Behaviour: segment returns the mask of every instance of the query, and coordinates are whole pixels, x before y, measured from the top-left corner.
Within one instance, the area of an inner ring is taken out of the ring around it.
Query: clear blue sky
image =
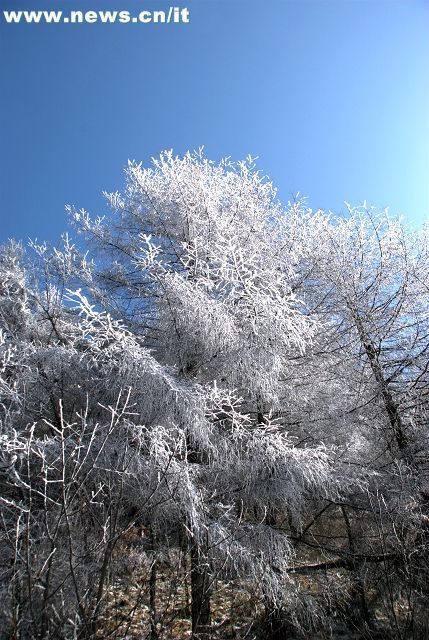
[[[190,25],[8,25],[0,18],[0,118],[2,153],[0,170],[1,208],[0,241],[8,237],[55,240],[67,226],[64,205],[70,202],[97,215],[105,210],[101,190],[114,190],[123,184],[122,169],[128,158],[145,161],[167,147],[179,153],[204,145],[208,157],[258,155],[260,167],[273,178],[284,201],[297,190],[308,196],[310,206],[340,211],[344,200],[357,204],[363,200],[386,207],[417,224],[429,216],[429,3],[425,0],[194,0],[172,1],[173,5],[190,7]],[[127,9],[162,8],[170,4],[162,0],[0,0],[1,9]]]

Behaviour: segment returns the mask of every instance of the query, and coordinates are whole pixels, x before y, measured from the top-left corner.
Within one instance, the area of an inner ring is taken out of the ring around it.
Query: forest
[[[71,227],[56,247],[35,240],[26,247],[12,240],[0,247],[0,638],[7,640],[168,640],[174,638],[272,640],[301,639],[422,640],[429,637],[429,469],[428,460],[429,334],[429,226],[416,230],[365,203],[337,214],[309,208],[304,198],[280,203],[275,188],[250,157],[241,162],[208,160],[201,150],[178,157],[168,150],[147,166],[129,161],[122,193],[104,193],[107,214],[94,218],[83,209],[67,206]]]

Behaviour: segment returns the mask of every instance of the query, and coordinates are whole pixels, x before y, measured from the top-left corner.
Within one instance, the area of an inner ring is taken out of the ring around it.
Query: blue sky
[[[390,209],[416,225],[429,217],[429,3],[425,0],[196,0],[171,3],[190,8],[190,24],[176,25],[24,25],[8,25],[0,18],[0,120],[2,150],[0,182],[1,208],[0,242],[8,237],[56,240],[68,226],[63,206],[69,202],[99,215],[106,209],[100,191],[122,188],[122,169],[129,158],[147,162],[164,148],[172,148],[178,153],[203,146],[211,158],[259,156],[258,166],[273,179],[284,202],[297,190],[308,196],[310,206],[342,211],[344,200],[357,204],[364,200]],[[1,9],[130,9],[133,13],[146,8],[165,8],[170,2],[138,0],[0,0]]]

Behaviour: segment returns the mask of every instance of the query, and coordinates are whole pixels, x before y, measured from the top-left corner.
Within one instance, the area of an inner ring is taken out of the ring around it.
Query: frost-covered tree
[[[291,286],[297,252],[284,250],[285,236],[284,214],[271,184],[255,170],[252,160],[234,165],[227,161],[216,165],[197,153],[180,159],[166,152],[148,170],[131,162],[126,171],[127,183],[124,194],[107,194],[113,215],[92,221],[84,211],[71,210],[75,222],[86,235],[99,266],[86,284],[92,295],[144,339],[159,363],[172,369],[174,378],[204,398],[204,420],[183,421],[179,426],[184,429],[188,460],[198,465],[199,473],[216,477],[217,485],[222,484],[222,491],[215,490],[211,498],[219,511],[217,529],[224,509],[229,512],[231,501],[241,519],[243,510],[263,523],[270,541],[260,553],[271,553],[278,545],[271,544],[276,514],[290,513],[298,521],[302,504],[309,496],[337,490],[337,482],[328,469],[326,452],[316,448],[296,448],[271,417],[287,403],[290,392],[283,382],[286,372],[315,336],[317,318],[309,318],[301,301],[294,296]],[[288,559],[286,538],[280,534],[281,552],[265,567],[274,567],[270,580],[283,573],[278,567]],[[194,602],[201,600],[196,592],[202,588],[198,567],[193,567]],[[200,615],[203,627],[207,626],[209,614],[207,603],[201,603],[205,613],[194,612],[194,628]],[[212,516],[209,509],[202,522],[202,530],[210,533]],[[207,552],[199,543],[194,559],[200,565],[199,555]],[[270,584],[266,586],[274,601],[277,597]],[[191,539],[201,534],[191,531]]]
[[[170,575],[172,596],[190,583],[193,637],[213,637],[211,605],[225,581],[232,581],[264,606],[269,623],[262,634],[286,633],[289,624],[305,637],[322,628],[329,610],[372,638],[379,609],[397,638],[420,637],[427,594],[415,564],[427,565],[425,460],[427,452],[428,248],[426,231],[411,235],[396,220],[360,208],[340,217],[309,209],[300,201],[281,206],[271,183],[257,171],[251,158],[241,163],[211,162],[200,152],[179,158],[167,151],[147,168],[129,162],[124,193],[105,194],[111,211],[105,217],[92,219],[84,210],[68,208],[81,239],[75,245],[66,235],[62,247],[33,244],[29,255],[12,243],[0,252],[0,369],[2,461],[0,471],[2,510],[2,625],[11,638],[94,638],[106,635],[112,592],[133,588],[132,606],[111,633],[125,638],[141,616],[139,631],[154,639],[169,636],[173,623],[158,602],[166,599],[158,574]],[[87,254],[77,250],[85,242]]]
[[[94,637],[99,627],[109,583],[115,578],[114,551],[132,528],[143,525],[157,554],[164,548],[177,548],[184,533],[191,560],[192,620],[195,637],[209,632],[211,595],[214,580],[221,576],[240,577],[261,586],[265,601],[280,611],[287,601],[291,547],[286,537],[264,518],[267,510],[294,510],[298,518],[309,497],[338,493],[338,486],[324,448],[300,449],[270,421],[270,412],[280,402],[280,369],[287,364],[287,353],[302,353],[314,330],[290,290],[278,243],[269,241],[270,217],[277,214],[271,187],[246,165],[215,167],[200,157],[187,156],[182,162],[166,155],[148,177],[153,202],[160,189],[158,207],[168,212],[169,174],[181,169],[196,176],[193,188],[204,179],[207,201],[212,194],[211,216],[220,223],[207,238],[190,235],[191,203],[185,201],[181,218],[152,220],[155,210],[146,212],[149,222],[125,238],[111,220],[103,232],[100,257],[93,265],[81,259],[67,239],[62,250],[35,246],[39,262],[26,266],[16,247],[4,250],[2,304],[4,414],[2,424],[4,467],[3,514],[5,628],[19,637],[48,637],[54,635]],[[240,208],[249,212],[249,243],[240,224],[231,225]],[[118,236],[113,256],[104,254],[109,232]],[[205,231],[200,204],[194,210],[194,225]],[[130,167],[130,181],[142,179],[135,165]],[[136,252],[123,252],[123,245],[136,241]],[[156,613],[153,609],[152,636],[157,636]],[[78,280],[85,291],[71,290]]]
[[[384,579],[388,584],[391,602],[388,607],[391,625],[398,625],[395,609],[399,592],[407,592],[409,614],[400,633],[410,625],[414,607],[420,607],[421,583],[416,574],[427,570],[427,547],[419,532],[425,529],[427,481],[427,386],[429,307],[427,282],[429,249],[426,229],[412,233],[385,212],[377,213],[364,207],[349,210],[347,215],[339,217],[309,210],[301,203],[295,203],[288,211],[290,237],[301,247],[302,253],[294,286],[297,295],[305,300],[310,315],[316,314],[322,326],[312,346],[301,360],[301,376],[291,376],[290,382],[305,405],[289,419],[309,442],[313,438],[337,444],[343,450],[342,459],[372,475],[372,480],[364,495],[360,491],[347,505],[348,515],[338,510],[338,519],[343,521],[344,538],[348,555],[360,557],[354,564],[367,579],[371,576],[364,557],[370,548],[370,561],[383,563],[374,580],[379,586]],[[327,548],[332,548],[332,541],[318,531],[319,541]],[[335,507],[327,504],[327,510],[312,526],[319,524]],[[365,601],[362,612],[369,618]],[[411,548],[417,559],[413,561]]]

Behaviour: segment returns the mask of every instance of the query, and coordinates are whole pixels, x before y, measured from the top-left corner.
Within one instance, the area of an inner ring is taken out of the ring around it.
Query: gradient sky
[[[356,205],[364,200],[402,215],[415,225],[429,218],[429,1],[425,0],[185,0],[171,4],[190,7],[191,23],[184,25],[25,25],[8,25],[0,17],[0,111],[2,155],[0,171],[1,209],[0,242],[9,237],[55,240],[68,227],[63,205],[70,203],[96,214],[106,211],[101,191],[122,188],[122,169],[129,158],[145,162],[167,147],[179,153],[205,145],[206,155],[216,160],[225,155],[238,160],[250,153],[279,188],[279,197],[286,202],[297,190],[308,196],[309,206],[342,211],[344,199]],[[170,2],[138,0],[0,0],[1,9],[126,9],[133,11],[169,6]]]

